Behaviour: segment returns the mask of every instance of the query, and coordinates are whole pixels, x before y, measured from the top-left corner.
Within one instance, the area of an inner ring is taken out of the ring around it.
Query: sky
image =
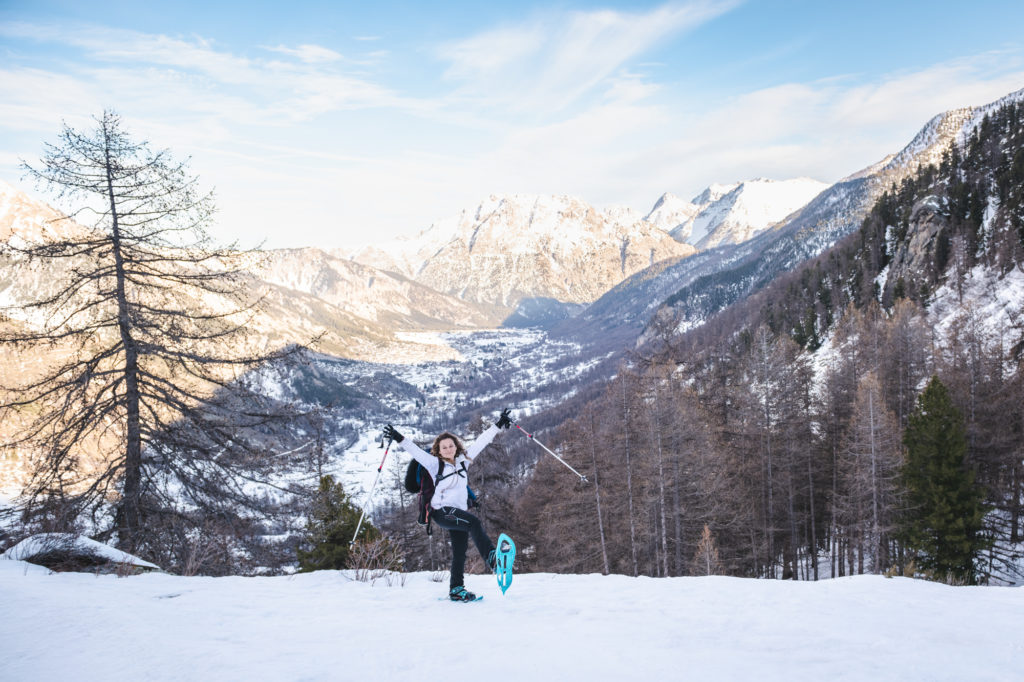
[[[85,573],[55,573],[22,561],[0,558],[0,638],[4,651],[3,674],[9,680],[233,680],[382,681],[452,677],[518,680],[667,680],[766,681],[818,680],[1019,681],[1024,646],[1019,635],[1024,589],[1017,587],[952,587],[932,582],[868,575],[813,582],[710,577],[649,578],[518,573],[504,596],[491,575],[467,575],[467,588],[485,598],[469,605],[448,602],[445,573],[389,574],[367,583],[354,580],[354,572],[324,571],[280,577],[184,577],[155,573],[125,578]],[[431,661],[452,673],[432,676]]]
[[[72,0],[0,0],[0,178],[43,197],[25,178],[20,162],[34,163],[64,125],[86,129],[105,108],[118,112],[132,135],[184,159],[216,197],[215,239],[247,246],[349,248],[418,232],[494,194],[569,194],[600,208],[625,205],[645,214],[665,191],[689,200],[711,183],[808,177],[831,183],[900,150],[932,116],[956,107],[985,104],[1024,86],[1024,4],[1016,0],[955,2],[700,0],[676,2],[294,2],[79,2]]]

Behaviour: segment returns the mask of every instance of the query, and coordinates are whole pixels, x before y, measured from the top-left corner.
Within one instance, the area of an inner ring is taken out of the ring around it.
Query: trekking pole
[[[378,468],[376,477],[369,491],[362,507],[362,512],[354,535],[349,544],[350,548],[354,544],[359,532],[366,513],[366,509],[368,505],[374,490],[380,478],[382,470],[390,449],[393,440],[389,437],[383,458]],[[383,447],[383,438],[381,443]]]
[[[588,483],[588,479],[577,471],[560,457],[537,439],[536,439],[534,435],[528,432],[520,426],[518,422],[513,422],[516,428],[523,432],[527,437],[529,439],[536,443],[548,453],[568,468],[579,477],[581,482]]]

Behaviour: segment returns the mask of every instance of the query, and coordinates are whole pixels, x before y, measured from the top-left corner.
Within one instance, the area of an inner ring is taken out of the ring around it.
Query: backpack
[[[438,459],[438,470],[434,475],[430,475],[420,463],[413,459],[408,464],[404,480],[404,487],[410,493],[418,493],[417,523],[426,527],[427,534],[432,535],[429,513],[430,505],[435,488],[435,480],[441,476],[444,464],[442,460]],[[468,501],[468,507],[480,506],[476,495],[467,483]],[[465,470],[465,462],[462,469]]]

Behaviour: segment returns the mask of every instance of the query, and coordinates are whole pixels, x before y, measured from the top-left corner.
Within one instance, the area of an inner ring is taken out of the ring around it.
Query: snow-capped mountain
[[[716,249],[702,251],[692,257],[662,263],[621,283],[575,318],[574,325],[561,328],[566,334],[588,329],[605,334],[614,329],[645,325],[662,303],[668,300],[674,316],[687,328],[698,326],[710,316],[762,287],[776,276],[819,254],[859,227],[870,208],[882,193],[918,170],[919,166],[938,162],[954,141],[965,139],[981,121],[985,113],[1007,102],[1024,100],[1024,89],[985,106],[952,110],[931,118],[903,149],[843,179],[819,193],[779,223],[738,244],[723,243]],[[693,202],[713,196],[713,187]],[[740,187],[736,186],[721,196],[720,200]]]
[[[706,209],[737,187],[739,183],[727,184],[712,184],[688,202],[671,193],[665,193],[658,200],[645,219],[671,234],[677,241],[692,243],[691,236],[695,221]]]
[[[379,271],[311,249],[296,249],[252,254],[245,285],[264,294],[264,309],[249,325],[270,343],[304,343],[324,331],[320,350],[347,358],[371,360],[386,356],[414,361],[449,359],[458,356],[454,350],[435,343],[426,344],[396,335],[395,331],[492,327],[504,319],[506,311],[496,311],[440,293],[400,275]],[[89,230],[6,182],[0,182],[0,241],[14,245],[87,234]],[[70,258],[49,264],[21,262],[15,252],[0,256],[0,306],[8,307],[6,321],[34,325],[33,311],[18,307],[44,295],[65,280],[64,270],[75,266]]]
[[[746,241],[783,220],[787,216],[803,206],[829,186],[825,183],[808,178],[799,178],[783,181],[757,179],[741,183],[719,199],[711,204],[695,218],[689,241],[702,250],[715,247],[721,244],[738,244]]]
[[[807,203],[829,185],[809,178],[799,178],[781,181],[760,178],[744,182],[729,184],[713,184],[688,202],[670,193],[664,194],[644,219],[670,233],[676,240],[695,245],[698,249],[703,250],[725,244],[739,244],[774,225]]]
[[[690,201],[686,201],[667,191],[657,201],[644,219],[669,233],[680,242],[686,242],[689,237],[694,219],[707,204],[698,204],[698,197]]]
[[[396,241],[375,249],[365,249],[353,255],[354,260],[382,269],[400,272],[432,288],[468,301],[512,308],[526,299],[551,299],[564,303],[589,303],[618,282],[660,260],[693,254],[693,247],[676,241],[662,230],[629,209],[599,210],[574,197],[560,196],[492,195],[476,206],[452,218],[436,223],[413,239]]]
[[[54,240],[86,232],[85,228],[66,218],[63,214],[40,202],[36,201],[13,185],[0,178],[0,243],[21,239],[29,241]]]

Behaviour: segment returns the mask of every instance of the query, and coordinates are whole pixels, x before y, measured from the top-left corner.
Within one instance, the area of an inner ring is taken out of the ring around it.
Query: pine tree
[[[297,554],[300,572],[309,572],[317,570],[347,568],[351,550],[350,542],[353,538],[361,511],[350,501],[343,488],[330,474],[321,477],[318,491],[314,496],[303,541],[310,549],[298,549]],[[365,520],[359,532],[359,540],[375,540],[380,532]]]
[[[973,584],[978,581],[974,563],[987,544],[980,531],[985,510],[982,492],[975,482],[975,475],[966,462],[967,443],[963,416],[953,404],[946,387],[934,376],[919,397],[916,410],[911,414],[904,436],[906,459],[903,475],[908,494],[909,509],[903,526],[904,538],[909,549],[916,554],[917,565],[939,578],[948,578]]]

